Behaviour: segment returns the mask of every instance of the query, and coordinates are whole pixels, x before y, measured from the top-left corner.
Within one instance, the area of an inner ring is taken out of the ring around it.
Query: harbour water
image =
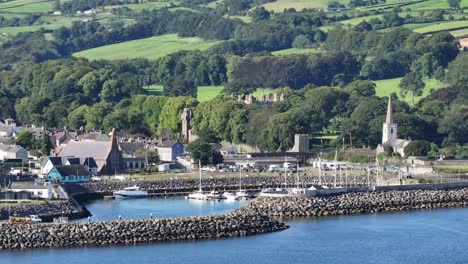
[[[318,218],[298,219],[288,222],[291,228],[280,232],[243,238],[136,245],[63,249],[34,249],[0,252],[0,264],[30,263],[105,264],[136,263],[140,264],[151,263],[189,263],[193,264],[228,263],[253,263],[257,264],[294,263],[431,263],[468,263],[468,221],[468,208],[455,208],[435,210]],[[93,220],[104,220],[117,219],[119,212],[126,218],[145,218],[151,213],[157,217],[169,217],[193,215],[202,215],[228,212],[240,206],[241,202],[206,202],[191,201],[178,198],[163,199],[96,201],[86,205],[93,214]]]

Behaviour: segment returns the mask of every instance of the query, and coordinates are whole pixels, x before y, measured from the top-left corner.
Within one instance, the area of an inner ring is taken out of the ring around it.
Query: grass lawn
[[[458,30],[450,31],[450,34],[455,37],[465,36],[466,34],[468,37],[468,28],[466,29],[462,29]]]
[[[396,93],[401,100],[400,89],[398,86],[400,82],[401,78],[394,78],[396,79],[391,79],[375,81],[374,82],[376,85],[376,95],[381,97],[388,96],[392,93]],[[426,79],[424,81],[426,85],[424,89],[422,97],[415,97],[415,102],[419,101],[420,99],[425,97],[429,94],[431,89],[435,90],[446,87],[447,85],[437,80],[433,79]],[[411,94],[407,94],[406,98],[403,100],[411,104]]]
[[[328,6],[329,0],[277,0],[277,1],[269,3],[263,5],[268,11],[273,10],[276,12],[282,12],[284,9],[289,8],[294,8],[298,11],[300,11],[305,8],[325,8]],[[346,0],[339,0],[340,4],[341,3],[347,4],[349,2]]]
[[[124,42],[116,44],[108,45],[78,52],[72,55],[76,57],[84,57],[92,60],[101,59],[106,59],[111,60],[115,59],[140,58],[157,59],[171,53],[183,50],[205,50],[216,44],[220,43],[220,41],[216,41],[210,40],[206,41],[198,37],[186,38],[180,38],[175,34],[169,34],[160,36]]]
[[[252,17],[248,16],[227,16],[225,15],[224,17],[232,19],[239,19],[246,23],[251,23],[252,21]]]
[[[141,11],[144,9],[149,10],[156,9],[160,9],[167,6],[170,3],[168,2],[141,2],[143,3],[134,4],[130,4],[111,6],[107,6],[106,5],[105,10],[110,10],[113,8],[115,8],[128,7],[128,8],[133,10],[134,11]],[[174,4],[178,4],[177,0]]]
[[[464,20],[466,21],[457,21],[443,22],[432,25],[425,27],[415,29],[414,31],[422,34],[436,32],[441,31],[445,31],[453,29],[457,29],[465,27],[468,28],[468,20]]]
[[[416,10],[433,9],[447,9],[449,8],[448,1],[444,0],[429,0],[427,1],[426,1],[409,5],[403,7],[404,9],[409,8],[412,10]],[[460,6],[463,7],[468,7],[468,0],[461,0]]]
[[[15,0],[11,1],[5,2],[0,3],[0,12],[2,13],[6,12],[7,13],[45,13],[50,12],[53,8],[55,1],[53,0]]]
[[[224,87],[225,86],[199,86],[198,89],[197,100],[201,102],[207,101],[212,99],[218,95],[222,93],[221,92]],[[163,90],[163,86],[161,85],[151,85],[148,91],[150,95],[161,96],[162,96]],[[265,94],[269,94],[269,93],[273,92],[273,89],[267,88],[259,88],[255,93],[254,91],[254,96],[259,97]]]
[[[319,49],[304,49],[290,48],[288,49],[280,50],[272,52],[273,55],[278,56],[294,54],[298,54],[313,53],[319,53],[323,51]]]

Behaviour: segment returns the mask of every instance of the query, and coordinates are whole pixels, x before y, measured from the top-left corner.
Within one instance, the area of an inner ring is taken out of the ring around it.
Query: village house
[[[30,194],[29,195],[28,199],[52,199],[53,197],[53,193],[51,184],[47,183],[25,182],[12,182],[8,191],[10,192],[17,193],[22,193],[26,192]],[[18,195],[22,198],[24,198],[24,194],[20,195]]]
[[[15,120],[11,118],[8,118],[4,120],[4,124],[3,122],[0,122],[0,137],[16,137],[16,135],[20,133],[22,130],[21,128],[16,126],[16,122]]]
[[[115,129],[113,129],[111,135],[110,141],[104,141],[82,140],[78,141],[72,140],[65,144],[60,145],[56,150],[56,155],[62,157],[76,157],[83,158],[92,157],[97,165],[97,171],[102,174],[112,174],[124,171],[124,166],[123,157],[118,145],[115,133]]]
[[[63,157],[45,156],[41,164],[41,168],[40,173],[42,175],[47,175],[53,167],[58,166],[65,165],[63,166],[72,165],[83,165],[92,175],[96,175],[98,171],[98,167],[96,163],[92,157],[86,157],[82,158],[74,157]]]
[[[0,161],[4,161],[13,159],[17,160],[21,159],[24,162],[28,160],[28,154],[26,150],[22,147],[18,145],[8,145],[0,144]]]
[[[157,150],[159,155],[160,160],[163,161],[171,162],[176,161],[178,157],[182,157],[183,156],[185,152],[185,148],[183,144],[177,140],[165,140],[156,147]]]
[[[65,183],[90,182],[91,173],[87,170],[85,166],[81,165],[60,165],[58,166],[54,166],[47,175],[47,179],[52,182]]]

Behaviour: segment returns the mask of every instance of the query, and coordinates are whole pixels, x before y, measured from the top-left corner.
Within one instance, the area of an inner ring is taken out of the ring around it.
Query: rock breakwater
[[[8,219],[8,216],[15,214],[19,216],[24,217],[31,215],[38,215],[44,221],[52,221],[52,218],[63,215],[72,218],[86,217],[89,213],[81,208],[75,205],[69,201],[61,201],[57,202],[53,202],[45,203],[25,203],[16,205],[0,207],[0,215],[1,219]]]
[[[363,192],[348,193],[323,197],[300,197],[296,196],[288,197],[260,197],[238,209],[236,212],[246,214],[268,215],[271,216],[289,218],[294,217],[356,214],[375,213],[379,212],[427,209],[450,207],[459,207],[468,205],[468,188],[444,190],[418,190],[396,191],[385,191]]]
[[[57,224],[0,224],[0,249],[10,249],[52,247],[72,247],[123,244],[145,243],[178,240],[210,239],[246,236],[282,230],[287,228],[287,226],[266,216],[261,216],[238,214],[232,214],[198,217],[192,217],[165,219],[153,219],[103,222]]]

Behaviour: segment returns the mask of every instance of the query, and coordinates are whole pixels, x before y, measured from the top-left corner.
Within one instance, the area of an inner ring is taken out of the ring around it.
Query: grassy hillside
[[[373,82],[376,84],[376,95],[381,97],[385,96],[389,96],[391,93],[395,93],[401,98],[399,85],[401,78],[394,78],[396,79],[391,79],[376,81]],[[415,102],[419,101],[420,99],[425,97],[429,94],[431,89],[439,89],[447,86],[447,85],[437,80],[433,79],[427,79],[424,81],[426,85],[424,89],[422,97],[415,97]],[[411,96],[409,93],[404,100],[409,103],[411,102]]]
[[[280,50],[272,52],[272,54],[277,56],[295,54],[314,53],[318,53],[323,52],[319,49],[304,49],[290,48],[288,49]]]
[[[446,9],[450,8],[447,0],[429,0],[422,2],[413,4],[405,6],[404,9],[409,8],[412,10],[421,10],[440,9]],[[468,7],[468,0],[461,0],[460,6],[463,7]]]
[[[206,41],[198,37],[186,38],[180,38],[175,34],[169,34],[160,36],[124,42],[116,44],[108,45],[79,52],[72,54],[76,57],[85,57],[92,60],[99,59],[107,59],[111,60],[114,59],[137,58],[157,59],[168,54],[183,50],[205,50],[221,41]]]
[[[429,33],[441,31],[448,31],[453,29],[468,28],[468,20],[464,20],[466,21],[457,21],[443,22],[435,24],[425,27],[414,29],[415,32],[421,33],[426,34],[424,33]]]
[[[286,8],[294,8],[299,11],[305,8],[324,8],[328,6],[329,0],[277,0],[277,1],[269,3],[262,5],[268,10],[273,10],[276,12],[281,12]],[[347,4],[346,3],[349,1],[345,0],[339,0],[339,2]]]
[[[2,2],[0,4],[0,13],[45,13],[50,12],[53,8],[55,1],[53,0],[12,0],[14,1]]]

